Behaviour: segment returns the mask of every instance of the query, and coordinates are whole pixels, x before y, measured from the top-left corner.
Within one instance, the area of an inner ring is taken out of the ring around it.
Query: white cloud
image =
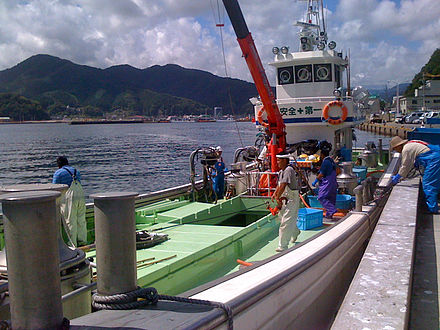
[[[158,64],[175,63],[186,67],[206,70],[219,75],[225,75],[218,31],[215,27],[212,9],[217,7],[217,0],[129,0],[119,1],[97,0],[34,0],[26,1],[4,0],[0,2],[0,70],[10,67],[34,54],[45,53],[68,59],[77,63],[103,67],[126,63],[136,67],[143,68]],[[383,83],[390,79],[410,79],[426,62],[434,50],[440,46],[440,0],[402,0],[398,3],[388,0],[340,0],[334,12],[326,11],[330,38],[338,42],[338,48],[351,49],[354,84],[372,84]],[[273,83],[274,70],[265,65],[272,60],[271,47],[287,45],[295,52],[298,47],[296,34],[298,29],[292,24],[302,17],[305,3],[292,0],[242,0],[240,4],[268,75]],[[250,80],[250,75],[227,17],[226,26],[223,32],[228,73],[234,77]]]

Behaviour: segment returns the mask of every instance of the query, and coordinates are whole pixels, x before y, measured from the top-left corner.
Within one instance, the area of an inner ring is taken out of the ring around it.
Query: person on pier
[[[298,178],[295,171],[292,166],[289,166],[289,153],[284,152],[277,155],[277,163],[280,170],[278,178],[278,185],[272,197],[277,203],[278,209],[280,209],[278,216],[280,220],[279,237],[279,244],[276,250],[277,252],[281,252],[287,249],[289,242],[294,243],[300,233],[300,231],[297,226],[297,220],[299,208],[299,185]]]
[[[410,172],[415,167],[421,172],[423,168],[422,179],[422,183],[424,195],[429,212],[434,213],[438,213],[438,204],[437,200],[440,187],[440,146],[428,144],[427,142],[419,140],[407,140],[395,135],[390,142],[390,149],[402,154],[402,158],[401,165],[397,174],[392,177],[392,183],[396,184],[402,179],[406,178]]]
[[[54,173],[52,183],[59,184],[65,184],[70,187],[62,197],[61,202],[61,214],[66,221],[67,226],[66,230],[72,242],[76,246],[87,244],[87,232],[85,214],[86,210],[84,193],[81,184],[81,176],[79,171],[69,165],[67,158],[63,156],[57,157],[58,170]]]

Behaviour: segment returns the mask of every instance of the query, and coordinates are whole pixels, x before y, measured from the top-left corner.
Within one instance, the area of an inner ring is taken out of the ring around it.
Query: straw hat
[[[399,136],[396,136],[392,138],[390,142],[390,149],[393,150],[397,147],[404,144],[408,142],[408,140],[400,138]]]

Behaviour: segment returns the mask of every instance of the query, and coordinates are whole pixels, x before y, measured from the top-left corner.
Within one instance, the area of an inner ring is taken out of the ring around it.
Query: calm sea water
[[[183,184],[189,183],[189,156],[192,151],[201,146],[222,146],[225,163],[231,164],[236,147],[254,144],[257,131],[252,123],[216,122],[212,123],[182,123],[99,125],[37,124],[12,124],[0,125],[0,185],[8,185],[22,183],[46,183],[51,182],[52,175],[57,168],[56,163],[57,156],[64,155],[68,157],[70,164],[80,170],[86,195],[98,192],[117,191],[124,191],[150,192]],[[378,140],[369,133],[357,131],[358,146],[363,146],[367,140]],[[384,145],[388,144],[389,138],[384,138]],[[238,127],[241,136],[242,144],[237,129]]]

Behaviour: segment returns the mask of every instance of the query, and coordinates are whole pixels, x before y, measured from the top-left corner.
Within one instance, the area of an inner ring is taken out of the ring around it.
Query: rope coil
[[[110,295],[106,295],[94,294],[92,298],[92,306],[98,310],[120,310],[135,309],[151,305],[156,305],[159,300],[163,300],[202,305],[209,306],[222,309],[225,313],[228,320],[228,329],[233,329],[233,313],[231,308],[227,305],[222,303],[205,300],[193,299],[189,298],[165,295],[160,295],[155,288],[151,287],[143,288],[138,287],[136,290],[125,293]]]

